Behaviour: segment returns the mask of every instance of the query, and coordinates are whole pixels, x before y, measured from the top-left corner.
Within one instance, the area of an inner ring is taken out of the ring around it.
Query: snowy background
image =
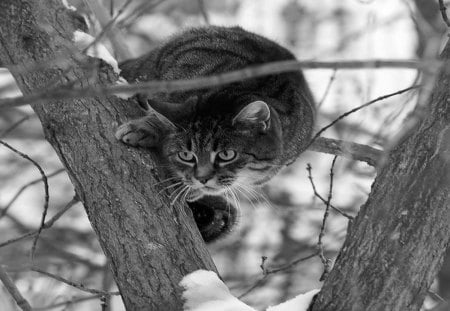
[[[141,55],[172,34],[189,27],[209,24],[218,25],[238,25],[269,38],[289,48],[301,60],[342,60],[434,58],[442,45],[442,30],[419,13],[413,1],[391,0],[276,0],[205,0],[206,20],[197,0],[171,1],[146,1],[154,4],[147,12],[133,12],[143,1],[132,2],[118,22],[127,40],[126,44],[134,56]],[[209,247],[219,272],[236,297],[244,293],[263,277],[261,266],[262,255],[266,257],[265,268],[277,267],[315,252],[325,206],[315,198],[307,175],[306,164],[311,163],[313,178],[319,192],[326,198],[329,185],[329,172],[332,156],[306,151],[299,160],[283,171],[261,190],[261,199],[250,202],[242,197],[239,226],[232,234]],[[94,288],[116,290],[112,278],[105,268],[106,261],[82,207],[79,203],[60,219],[44,236],[39,246],[37,261],[39,265],[49,271]],[[342,113],[375,98],[413,85],[418,78],[417,70],[407,69],[385,69],[339,70],[312,69],[304,71],[319,105],[317,130],[329,123]],[[417,101],[417,93],[411,92],[386,100],[352,115],[322,135],[365,144],[380,148],[400,130],[403,121]],[[17,272],[14,276],[19,288],[33,306],[47,306],[88,296],[59,282],[26,270],[29,260],[30,239],[0,249],[0,263]],[[317,256],[286,270],[270,275],[242,299],[247,303],[260,309],[321,286],[322,263]],[[5,140],[40,163],[49,175],[63,167],[49,144],[45,142],[38,120],[29,107],[0,112],[0,133],[22,117],[29,115],[29,119],[6,136]],[[354,216],[368,195],[375,173],[374,169],[363,163],[337,158],[332,204]],[[25,190],[0,220],[0,243],[38,226],[43,204],[42,183],[36,183]],[[36,169],[4,148],[0,148],[0,208],[4,208],[22,186],[41,177]],[[346,235],[347,219],[332,211],[326,225],[324,244],[326,257],[334,259]],[[73,188],[66,174],[62,171],[50,179],[50,217],[74,196]],[[6,70],[0,70],[0,97],[19,96]],[[92,299],[66,307],[56,307],[51,310],[99,310],[99,299]],[[0,286],[0,310],[15,310],[6,292]],[[112,298],[111,310],[123,310],[120,298]],[[81,12],[85,11],[82,1],[70,1]],[[91,29],[92,36],[100,31],[94,20]],[[115,11],[125,2],[115,0]],[[108,41],[103,40],[105,45],[112,48]],[[109,8],[110,0],[104,3]]]

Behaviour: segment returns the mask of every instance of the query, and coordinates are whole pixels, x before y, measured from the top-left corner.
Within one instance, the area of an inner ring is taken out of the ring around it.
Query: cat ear
[[[263,131],[267,130],[270,126],[270,110],[268,105],[263,101],[258,100],[251,103],[242,108],[240,112],[233,118],[232,125],[240,124],[255,125],[260,125]]]

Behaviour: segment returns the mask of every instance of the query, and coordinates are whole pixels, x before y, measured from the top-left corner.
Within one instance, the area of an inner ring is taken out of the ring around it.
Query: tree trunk
[[[443,70],[426,109],[426,116],[407,138],[391,152],[385,165],[379,173],[372,186],[372,190],[366,203],[362,206],[358,216],[349,226],[346,240],[335,264],[313,306],[313,311],[386,310],[412,311],[420,309],[426,294],[438,270],[450,238],[450,78],[448,70]],[[441,57],[447,61],[450,57],[450,44],[447,45]]]
[[[215,270],[214,265],[201,239],[192,217],[187,217],[182,205],[169,206],[168,198],[157,194],[154,185],[157,181],[157,158],[145,151],[129,148],[115,140],[114,133],[118,124],[141,114],[137,106],[113,96],[72,100],[36,101],[32,106],[42,123],[46,138],[54,148],[67,170],[77,193],[84,205],[93,228],[109,261],[127,310],[181,310],[182,303],[178,283],[185,274],[201,268]],[[45,68],[32,72],[12,71],[20,87],[25,94],[62,84],[85,85],[113,83],[117,78],[108,66],[102,66],[98,72],[87,69],[97,68],[98,62],[87,64],[75,59],[72,35],[77,26],[81,25],[76,16],[65,8],[60,0],[0,0],[0,63],[7,65],[19,65],[32,67],[37,64],[48,64]]]
[[[114,276],[128,310],[180,310],[182,305],[177,284],[184,274],[200,268],[215,269],[191,217],[186,217],[181,206],[169,207],[167,198],[158,196],[153,186],[158,178],[156,169],[158,161],[153,155],[122,145],[115,141],[113,133],[118,124],[140,114],[136,106],[112,96],[108,97],[60,101],[36,102],[31,105],[41,120],[46,137],[55,149],[68,171],[77,192],[84,205],[104,251],[111,263]],[[377,177],[368,200],[350,227],[348,235],[337,261],[314,305],[312,310],[418,310],[435,275],[450,237],[450,103],[450,75],[443,74],[431,100],[427,117],[390,155],[386,164]],[[60,0],[0,0],[0,63],[12,65],[19,64],[49,63],[44,70],[32,72],[21,71],[13,72],[23,93],[42,90],[52,84],[74,83],[80,85],[114,82],[116,78],[106,66],[94,77],[73,56],[72,35],[79,21],[62,6]],[[448,60],[450,53],[448,45],[443,57]],[[63,55],[64,61],[51,63]]]

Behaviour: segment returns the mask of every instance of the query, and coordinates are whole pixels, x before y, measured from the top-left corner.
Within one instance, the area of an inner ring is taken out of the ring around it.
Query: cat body
[[[269,180],[284,166],[294,161],[306,147],[311,137],[314,119],[314,100],[301,71],[293,71],[280,74],[248,79],[220,86],[196,90],[165,93],[152,93],[151,97],[140,95],[140,101],[146,101],[152,108],[145,117],[123,124],[115,134],[118,139],[131,145],[151,148],[158,147],[170,164],[171,175],[177,177],[181,184],[180,197],[194,202],[208,196],[222,196],[229,201],[235,197],[237,192],[251,192],[250,187],[258,186]],[[171,38],[164,44],[139,58],[121,63],[121,75],[128,81],[193,79],[197,77],[209,76],[275,61],[294,60],[294,56],[287,50],[276,43],[258,35],[246,31],[239,27],[209,27],[188,30]],[[223,231],[227,231],[236,217],[230,217]],[[218,208],[222,213],[225,208]]]

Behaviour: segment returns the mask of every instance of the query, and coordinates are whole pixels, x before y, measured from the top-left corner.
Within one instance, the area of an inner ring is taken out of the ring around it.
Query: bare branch
[[[0,139],[4,138],[7,135],[24,122],[28,120],[33,115],[26,115],[13,124],[8,128],[1,132],[0,133]]]
[[[315,253],[296,259],[289,263],[281,266],[270,269],[265,268],[265,263],[267,259],[267,257],[263,256],[261,257],[262,261],[260,266],[262,270],[263,274],[264,275],[251,286],[241,294],[237,298],[241,299],[247,295],[255,289],[263,285],[269,276],[269,275],[278,273],[279,272],[288,270],[305,261],[317,256],[320,253],[316,252]]]
[[[83,0],[89,6],[91,10],[95,15],[102,27],[102,29],[98,35],[95,38],[87,47],[83,49],[83,54],[91,47],[98,43],[103,36],[107,34],[114,48],[114,50],[118,55],[120,60],[124,60],[130,58],[131,54],[125,44],[126,40],[124,40],[123,36],[120,30],[116,25],[117,19],[123,14],[124,10],[128,7],[132,0],[127,0],[121,7],[113,18],[110,18],[106,12],[108,11],[99,0]]]
[[[44,184],[44,190],[45,194],[43,211],[41,219],[41,225],[36,235],[32,246],[31,253],[31,259],[33,260],[39,236],[43,226],[44,226],[45,220],[47,214],[49,203],[49,189],[47,177],[41,166],[35,161],[27,155],[19,151],[0,139],[0,143],[15,153],[19,155],[25,159],[31,162],[39,171],[42,177],[42,180]]]
[[[38,230],[32,231],[25,234],[19,237],[14,238],[1,243],[0,244],[0,248],[8,245],[22,240],[30,237],[37,236],[42,230],[50,228],[60,217],[78,202],[79,202],[78,198],[75,196],[68,204],[59,211],[50,219],[42,225],[40,226]]]
[[[118,23],[118,27],[121,28],[125,27],[126,28],[128,27],[140,17],[146,14],[149,14],[152,10],[165,1],[166,0],[158,0],[150,1],[152,0],[148,1],[143,1],[137,6],[136,6],[132,12]]]
[[[49,277],[64,283],[75,288],[79,289],[79,290],[93,294],[101,294],[102,296],[119,295],[121,294],[118,291],[112,292],[105,291],[94,289],[89,288],[84,286],[83,284],[74,282],[66,279],[57,275],[50,273],[35,267],[34,266],[31,270]]]
[[[450,22],[447,15],[446,11],[447,9],[445,5],[443,0],[439,0],[439,5],[441,14],[444,22],[446,23],[447,27],[450,27]]]
[[[261,286],[265,283],[267,278],[268,278],[268,275],[263,275],[263,277],[258,280],[250,287],[236,298],[241,299],[247,295],[255,289]]]
[[[323,237],[325,233],[325,229],[326,223],[329,213],[333,190],[333,186],[334,168],[337,157],[336,155],[333,159],[330,170],[330,176],[329,191],[328,198],[326,202],[326,206],[319,235],[318,240],[317,246],[319,250],[319,257],[321,260],[324,267],[324,271],[320,279],[321,282],[326,278],[330,270],[330,260],[324,256],[324,249],[322,241]]]
[[[312,173],[312,168],[310,164],[308,162],[307,167],[308,175],[308,179],[309,179],[315,196],[320,199],[323,203],[327,204],[327,200],[324,199],[317,191],[315,184],[313,180]],[[342,215],[350,220],[354,219],[353,218],[353,217],[344,212],[338,208],[334,206],[330,203],[330,207]]]
[[[320,101],[318,102],[317,107],[318,108],[320,108],[328,95],[332,85],[335,80],[336,75],[337,73],[337,69],[334,69],[332,74],[327,85],[323,95]]]
[[[210,23],[208,13],[207,13],[205,4],[204,0],[197,0],[198,4],[199,10],[203,18],[205,23],[209,25]]]
[[[45,306],[39,307],[35,307],[34,306],[33,311],[43,311],[60,307],[65,306],[70,306],[83,302],[90,300],[96,299],[100,299],[105,296],[102,294],[94,294],[96,295],[92,295],[83,297],[75,297],[69,300],[64,301],[52,304],[52,305]]]
[[[169,92],[200,89],[227,84],[252,78],[304,69],[326,68],[331,69],[356,69],[379,68],[408,68],[415,69],[419,68],[429,70],[441,63],[437,61],[423,62],[411,60],[402,61],[382,60],[356,61],[328,62],[308,61],[302,62],[294,61],[286,61],[274,62],[216,75],[191,79],[187,79],[167,81],[150,81],[125,85],[93,86],[89,86],[80,88],[66,87],[63,85],[37,93],[19,97],[4,99],[0,100],[0,110],[15,107],[21,106],[42,100],[70,99],[91,97],[96,96],[104,96],[109,94],[147,92],[145,93],[160,92]]]
[[[317,137],[309,148],[309,150],[323,153],[332,154],[355,160],[366,162],[370,166],[376,167],[378,162],[382,158],[383,151],[366,145],[350,142],[322,137]]]
[[[8,275],[4,269],[2,265],[0,265],[0,279],[4,285],[7,290],[11,295],[14,299],[19,307],[24,311],[32,311],[31,305],[29,303],[21,294],[20,292],[12,280]]]
[[[314,257],[318,255],[317,251],[316,253],[313,253],[307,256],[296,259],[289,263],[281,266],[270,269],[266,269],[265,272],[267,275],[270,274],[279,273],[277,272],[288,270],[294,267],[298,264]]]
[[[13,197],[6,205],[3,209],[0,209],[0,219],[5,216],[9,209],[12,205],[22,193],[25,190],[29,187],[33,185],[43,181],[43,178],[39,178],[32,181],[28,183],[21,187],[18,191]],[[65,169],[61,168],[47,175],[47,180],[65,171]]]
[[[318,131],[311,140],[308,146],[308,147],[312,145],[315,141],[321,134],[341,120],[353,113],[358,111],[364,108],[372,105],[382,100],[407,92],[411,90],[420,88],[420,85],[415,85],[410,87],[400,90],[396,92],[381,96],[366,103],[348,111],[341,115],[333,121]]]

